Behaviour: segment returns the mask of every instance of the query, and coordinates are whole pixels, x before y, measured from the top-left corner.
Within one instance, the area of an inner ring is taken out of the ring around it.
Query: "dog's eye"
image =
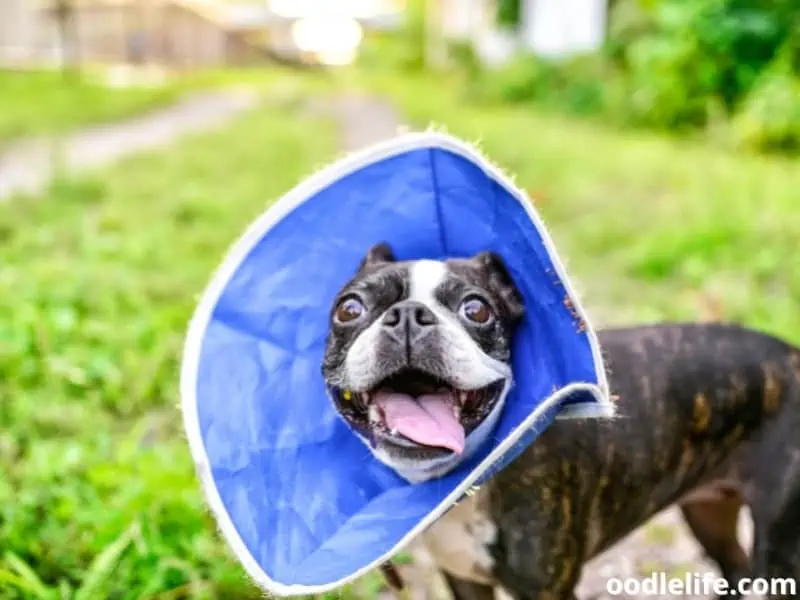
[[[463,301],[460,307],[460,312],[463,317],[472,322],[479,324],[486,324],[493,318],[493,312],[490,306],[480,298],[474,296],[468,298]]]
[[[337,307],[335,314],[336,320],[341,323],[348,323],[360,317],[366,310],[363,304],[356,298],[351,296],[342,300]]]

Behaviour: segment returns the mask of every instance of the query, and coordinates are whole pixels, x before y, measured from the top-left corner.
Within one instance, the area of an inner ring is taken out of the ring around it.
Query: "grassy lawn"
[[[145,87],[118,89],[105,86],[97,77],[88,74],[80,79],[66,77],[57,72],[50,71],[24,72],[0,70],[0,143],[11,139],[34,135],[63,132],[94,123],[114,120],[138,114],[176,100],[183,90],[181,86],[173,83],[151,88]]]
[[[183,142],[174,149],[136,158],[96,177],[56,183],[44,198],[17,198],[0,206],[0,374],[0,594],[1,598],[61,598],[73,600],[176,598],[261,599],[261,593],[251,587],[223,545],[206,511],[183,436],[178,404],[178,362],[186,327],[197,296],[229,245],[268,204],[335,153],[334,125],[299,117],[289,109],[272,108],[247,117],[227,129]]]
[[[105,84],[111,74],[98,70],[88,69],[82,77],[66,77],[57,72],[49,71],[24,72],[0,70],[0,151],[4,143],[28,136],[62,134],[90,125],[133,117],[172,104],[189,93],[241,87],[257,90],[273,89],[285,84],[290,95],[296,93],[299,84],[307,94],[330,88],[330,77],[306,74],[286,67],[271,67],[200,71],[172,74],[161,84],[149,86],[145,85],[117,88]]]
[[[512,173],[529,190],[584,293],[585,302],[600,322],[609,323],[671,319],[718,318],[738,321],[800,342],[800,268],[797,257],[800,246],[800,161],[728,154],[701,144],[613,130],[524,108],[473,105],[466,87],[445,78],[374,76],[345,80],[350,85],[357,83],[389,96],[412,125],[425,127],[432,122],[465,139],[477,140],[493,160]]]

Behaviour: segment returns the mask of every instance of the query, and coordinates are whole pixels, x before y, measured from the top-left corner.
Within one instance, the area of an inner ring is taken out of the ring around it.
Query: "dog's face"
[[[501,259],[493,253],[481,253],[470,259],[396,262],[388,246],[381,244],[371,249],[353,279],[342,289],[333,306],[322,372],[337,410],[357,434],[368,443],[376,457],[412,483],[444,475],[468,457],[491,434],[511,385],[510,349],[513,330],[523,314],[523,302]]]

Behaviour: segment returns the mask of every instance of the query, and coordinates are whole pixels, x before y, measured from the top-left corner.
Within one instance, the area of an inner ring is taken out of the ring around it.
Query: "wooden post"
[[[80,34],[76,16],[76,12],[73,0],[55,0],[54,10],[53,14],[56,22],[61,52],[61,68],[65,76],[78,74],[80,70]]]

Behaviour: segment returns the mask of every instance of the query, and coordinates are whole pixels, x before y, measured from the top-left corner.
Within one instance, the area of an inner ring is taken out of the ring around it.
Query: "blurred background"
[[[183,338],[195,301],[229,245],[258,214],[306,175],[340,155],[404,129],[435,126],[479,144],[529,192],[578,282],[597,326],[680,319],[737,321],[800,342],[800,1],[783,0],[0,0],[0,599],[261,599],[228,552],[204,506],[177,412],[178,366]],[[605,578],[712,570],[673,512],[667,511],[588,567],[580,587],[583,597],[604,598]],[[446,598],[422,552],[399,558],[418,598]],[[379,577],[371,575],[330,597],[370,599],[388,595]]]

